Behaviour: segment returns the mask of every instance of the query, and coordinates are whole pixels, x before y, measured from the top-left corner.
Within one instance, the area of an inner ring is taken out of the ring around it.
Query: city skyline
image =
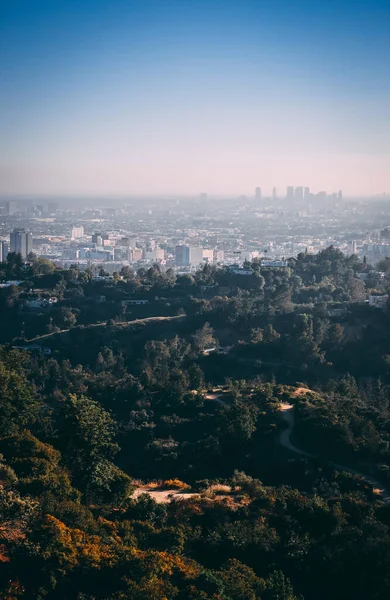
[[[202,189],[211,194],[243,194],[261,185],[263,190],[282,189],[300,180],[312,189],[345,190],[348,195],[373,195],[390,191],[390,67],[387,58],[390,52],[390,39],[386,28],[390,17],[390,3],[378,0],[366,4],[344,0],[332,8],[326,0],[289,2],[215,0],[211,5],[201,0],[139,1],[124,2],[117,0],[37,2],[3,2],[0,11],[0,37],[2,96],[0,103],[0,195],[68,195],[197,194]]]
[[[125,194],[71,194],[67,195],[38,193],[20,194],[0,194],[0,213],[9,216],[16,212],[20,203],[29,202],[45,202],[54,206],[61,202],[73,201],[79,198],[85,201],[108,201],[123,202],[135,200],[139,198],[154,200],[159,199],[163,200],[172,199],[184,201],[217,199],[235,200],[240,201],[244,199],[248,200],[282,202],[293,198],[301,202],[318,198],[331,200],[335,198],[342,199],[366,199],[390,196],[384,191],[380,194],[367,195],[349,194],[342,189],[324,189],[324,187],[314,188],[302,184],[298,185],[276,186],[267,187],[257,186],[251,190],[249,186],[237,193],[213,193],[197,191],[191,194],[187,192],[167,194]]]

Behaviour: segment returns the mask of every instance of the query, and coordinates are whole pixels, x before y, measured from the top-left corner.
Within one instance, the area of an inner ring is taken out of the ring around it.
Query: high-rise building
[[[73,226],[71,230],[71,237],[72,239],[76,239],[80,238],[84,236],[84,227],[82,226]]]
[[[338,195],[338,199],[340,199],[340,201],[343,197],[343,191],[341,190],[339,190]]]
[[[225,261],[224,260],[224,251],[222,250],[215,250],[214,253],[214,262],[216,263]]]
[[[187,245],[185,245],[181,244],[183,245],[176,245],[175,250],[175,262],[177,266],[189,266],[190,264],[190,247]]]
[[[255,190],[255,199],[257,200],[261,200],[262,198],[262,191],[261,187],[256,187]]]
[[[7,201],[6,204],[5,209],[6,207],[6,211],[5,211],[7,215],[13,215],[18,212],[18,203],[15,201]]]
[[[133,262],[137,262],[141,260],[143,252],[141,248],[136,247],[131,249],[131,261]]]
[[[49,202],[47,208],[49,216],[50,215],[54,215],[58,209],[58,203],[56,202]]]
[[[289,186],[287,187],[286,198],[291,200],[292,199],[294,198],[294,188],[293,186]]]
[[[143,257],[145,260],[152,261],[163,261],[165,258],[165,251],[157,246],[153,248],[149,246],[143,249]]]
[[[190,265],[194,266],[198,266],[203,263],[203,248],[201,247],[190,247],[189,258]]]
[[[92,243],[98,246],[102,246],[103,244],[103,238],[101,233],[100,232],[96,232],[92,234]]]
[[[356,240],[351,240],[353,241],[348,242],[348,253],[351,254],[357,254],[357,244]]]
[[[105,242],[109,240],[109,237],[107,233],[95,232],[92,235],[92,242],[96,245],[101,246],[106,245]]]
[[[5,241],[0,241],[0,262],[5,262],[8,254],[8,243]]]
[[[305,187],[304,190],[304,198],[305,200],[309,200],[310,198],[310,189],[309,187]]]
[[[23,229],[15,229],[10,235],[10,252],[19,253],[25,259],[32,251],[32,234],[27,232]]]
[[[303,191],[303,187],[301,186],[299,186],[295,188],[295,194],[294,196],[296,200],[303,200],[303,196],[304,192]]]
[[[212,249],[203,249],[203,260],[206,262],[212,263],[214,259],[214,250]]]
[[[275,187],[273,187],[272,196],[273,200],[276,200],[277,198],[277,188]]]

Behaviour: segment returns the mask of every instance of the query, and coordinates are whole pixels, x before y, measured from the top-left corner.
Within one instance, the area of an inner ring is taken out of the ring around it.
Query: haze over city
[[[390,0],[0,0],[0,600],[390,600]]]
[[[203,191],[213,194],[251,194],[257,184],[270,196],[275,185],[284,194],[287,185],[306,185],[317,190],[343,190],[346,196],[374,195],[390,190],[390,38],[389,33],[390,5],[387,0],[328,2],[324,0],[308,1],[215,0],[211,2],[182,0],[156,1],[63,0],[49,1],[2,0],[0,11],[0,74],[2,85],[0,104],[0,195],[72,195],[197,194]]]

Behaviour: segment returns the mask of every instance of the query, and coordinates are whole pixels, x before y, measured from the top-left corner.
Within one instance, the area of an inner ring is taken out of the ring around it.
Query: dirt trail
[[[180,319],[184,317],[184,315],[178,315],[176,316],[154,316],[138,319],[132,321],[128,321],[116,322],[112,327],[117,328],[124,327],[139,324],[173,320]],[[26,343],[34,343],[47,340],[56,336],[59,336],[63,334],[69,333],[71,329],[64,329],[62,330],[38,336],[27,341]],[[107,327],[106,322],[101,323],[96,323],[84,326],[84,330],[101,327]],[[76,327],[72,329],[77,329],[77,325]]]
[[[225,406],[227,404],[226,403],[222,398],[224,394],[222,391],[212,391],[214,392],[210,392],[205,395],[205,400],[213,401],[221,405],[221,406]]]
[[[131,497],[136,500],[140,495],[144,494],[148,494],[152,498],[158,503],[168,503],[173,500],[180,499],[188,499],[195,496],[200,496],[197,493],[185,492],[176,489],[160,490],[152,487],[145,486],[136,489]]]
[[[288,426],[280,435],[279,439],[282,446],[295,453],[310,458],[315,458],[321,459],[312,454],[298,448],[291,442],[291,434],[294,428],[295,424],[293,405],[286,403],[282,403],[281,406],[282,415]],[[349,467],[333,461],[331,460],[324,460],[325,463],[340,471],[344,471],[362,478],[374,488],[374,493],[382,497],[382,500],[387,503],[390,503],[390,492],[380,484],[380,482],[374,478]]]

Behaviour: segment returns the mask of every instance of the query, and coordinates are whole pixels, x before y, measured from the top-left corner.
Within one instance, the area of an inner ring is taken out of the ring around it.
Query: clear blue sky
[[[251,193],[254,186],[308,185],[318,189],[344,189],[350,193],[375,193],[390,189],[390,0],[0,0],[0,193],[120,194],[173,192]]]

